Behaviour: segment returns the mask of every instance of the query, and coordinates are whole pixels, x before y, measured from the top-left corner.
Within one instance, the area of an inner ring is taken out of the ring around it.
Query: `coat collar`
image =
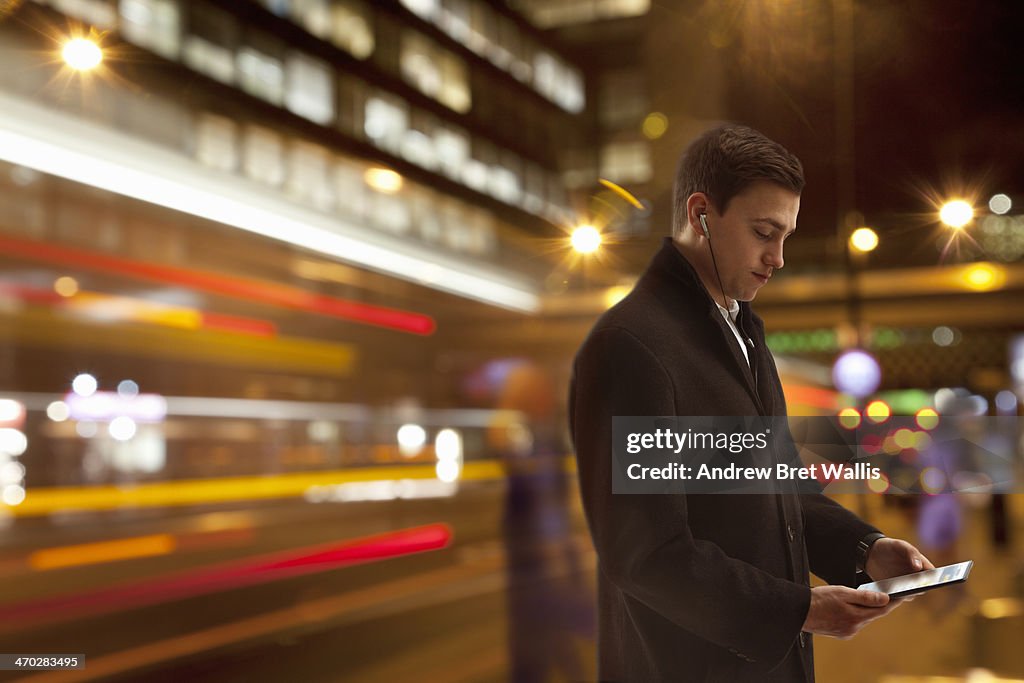
[[[741,377],[748,391],[758,404],[763,406],[759,384],[763,384],[767,378],[764,357],[757,345],[748,349],[751,361],[750,365],[732,332],[715,302],[699,277],[695,269],[675,245],[671,237],[665,237],[641,279],[659,281],[678,296],[676,305],[684,306],[696,313],[704,313],[720,331],[723,343],[729,350],[735,363],[734,369]],[[757,339],[759,344],[763,344],[763,326],[753,313],[748,302],[739,302],[740,308],[737,325],[744,339]],[[751,367],[762,366],[756,379]]]

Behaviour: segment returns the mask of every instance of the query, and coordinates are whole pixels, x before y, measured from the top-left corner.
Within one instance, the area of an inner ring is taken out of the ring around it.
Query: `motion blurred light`
[[[10,506],[16,506],[21,504],[24,500],[26,496],[25,490],[22,486],[15,484],[8,485],[3,488],[2,497],[3,503]]]
[[[1012,200],[1008,195],[1000,193],[1001,194],[996,194],[991,197],[988,204],[990,211],[995,214],[1000,215],[1008,213],[1012,207]]]
[[[371,167],[364,172],[364,181],[374,190],[387,194],[393,194],[399,192],[403,186],[403,177],[398,173],[389,169],[377,167]]]
[[[571,235],[571,244],[576,251],[583,254],[587,254],[595,252],[600,246],[602,242],[602,238],[600,232],[594,227],[590,225],[581,225],[574,229]]]
[[[412,457],[418,454],[422,449],[426,442],[426,432],[419,424],[403,424],[397,431],[397,437],[400,453],[406,457]]]
[[[456,481],[461,473],[461,468],[457,460],[439,460],[435,467],[436,476],[440,481],[448,483]]]
[[[20,456],[27,450],[27,438],[24,433],[17,429],[11,428],[0,428],[0,453],[5,453],[12,456]]]
[[[1004,269],[998,265],[987,263],[976,263],[966,268],[963,274],[963,278],[968,287],[977,291],[987,291],[999,288],[1005,283],[1006,273]]]
[[[973,218],[974,213],[973,208],[968,202],[961,199],[948,201],[941,207],[939,215],[941,221],[948,226],[955,229],[961,229],[969,223]]]
[[[23,404],[19,401],[11,399],[0,399],[0,425],[7,424],[14,426],[20,426],[24,420],[25,414],[25,409]]]
[[[457,461],[461,459],[462,455],[462,439],[458,432],[453,429],[447,428],[439,431],[435,438],[435,453],[438,460],[450,460]]]
[[[79,71],[87,71],[93,69],[99,65],[103,58],[102,49],[92,41],[85,38],[76,38],[66,42],[61,53],[65,62],[72,68]]]
[[[869,227],[862,227],[854,230],[849,239],[850,247],[859,252],[866,253],[875,249],[879,242],[877,233]]]

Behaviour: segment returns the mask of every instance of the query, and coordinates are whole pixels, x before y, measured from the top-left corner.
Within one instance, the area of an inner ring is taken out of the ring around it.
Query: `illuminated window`
[[[440,51],[434,49],[433,43],[417,32],[407,31],[403,33],[400,58],[400,65],[402,76],[408,83],[427,95],[436,98],[441,87],[441,72],[436,57]]]
[[[412,222],[419,237],[426,242],[434,244],[440,243],[443,237],[443,227],[439,205],[443,200],[437,197],[429,190],[421,186],[410,184],[408,188],[407,195],[412,217]]]
[[[486,57],[495,41],[497,32],[496,23],[496,17],[492,9],[482,2],[474,2],[471,7],[469,36],[466,45],[478,55]]]
[[[273,186],[279,186],[283,183],[285,175],[284,158],[284,144],[281,136],[272,130],[258,126],[251,125],[246,127],[244,141],[244,150],[243,169],[246,176],[254,180]]]
[[[358,59],[365,59],[372,55],[375,48],[375,39],[372,21],[372,13],[363,2],[355,0],[336,0],[333,4],[331,10],[331,20],[330,39],[334,44],[348,52]]]
[[[178,4],[171,0],[120,0],[119,7],[122,20],[121,33],[129,41],[170,59],[175,59],[179,55],[181,28],[180,16]]]
[[[237,125],[228,118],[209,114],[201,114],[198,119],[196,127],[195,150],[195,156],[201,163],[211,168],[223,171],[234,171],[238,166],[238,160]]]
[[[80,19],[85,23],[98,28],[114,28],[116,24],[117,14],[111,3],[106,0],[51,0],[50,4],[64,14]]]
[[[501,163],[492,165],[489,174],[489,191],[492,196],[508,204],[518,204],[521,197],[522,187],[521,176],[521,163],[518,158],[510,154],[502,154]]]
[[[617,182],[626,183],[646,182],[650,180],[652,173],[649,144],[645,141],[636,141],[632,142],[614,142],[603,147],[600,156],[600,176]]]
[[[439,0],[401,0],[402,4],[411,11],[426,20],[432,22],[436,20],[441,6]]]
[[[178,151],[187,146],[186,133],[191,127],[193,119],[193,113],[174,101],[153,97],[143,93],[134,93],[125,89],[111,89],[108,99],[116,105],[116,117],[112,118],[120,128]]]
[[[287,194],[296,200],[321,210],[331,210],[334,203],[334,193],[330,182],[329,169],[332,165],[330,155],[326,149],[318,145],[301,141],[293,141],[288,152],[286,190]]]
[[[525,186],[522,198],[522,207],[526,210],[532,213],[537,213],[541,212],[544,206],[545,184],[545,173],[537,164],[528,164],[525,173]]]
[[[401,149],[401,156],[412,163],[429,170],[437,170],[438,164],[438,157],[433,137],[434,131],[438,124],[435,118],[423,112],[414,111],[410,128],[404,133]]]
[[[290,52],[286,64],[286,83],[285,104],[288,109],[303,117],[324,125],[330,123],[335,118],[334,91],[331,70],[327,64],[297,52]]]
[[[557,83],[557,71],[558,67],[556,59],[548,52],[542,50],[535,53],[533,66],[534,78],[534,86],[539,93],[551,99]]]
[[[470,143],[469,138],[465,133],[449,127],[437,127],[434,133],[434,146],[440,169],[446,175],[454,179],[459,179],[461,171],[470,154]]]
[[[371,206],[371,191],[366,185],[364,178],[366,168],[365,164],[345,158],[336,158],[334,165],[334,182],[336,195],[345,199],[338,202],[337,210],[349,216],[360,220],[370,216]]]
[[[437,56],[441,72],[441,88],[437,96],[438,100],[450,108],[461,113],[469,111],[471,104],[471,99],[467,69],[465,63],[452,53],[443,53]]]
[[[395,98],[390,98],[382,94],[367,98],[365,109],[364,128],[366,136],[376,145],[395,154],[399,154],[404,135],[409,126],[409,117],[407,104]]]
[[[284,73],[279,45],[270,38],[255,36],[250,39],[249,44],[240,49],[237,55],[238,78],[241,88],[250,94],[275,104],[282,104],[284,96]]]
[[[493,218],[488,212],[471,209],[465,212],[465,222],[466,230],[463,236],[463,250],[469,253],[480,256],[492,256],[496,251],[497,242]]]
[[[187,36],[184,43],[183,54],[185,63],[191,68],[223,83],[232,84],[235,79],[235,63],[233,51],[196,36]]]
[[[453,38],[462,43],[468,42],[471,33],[470,24],[470,0],[442,0],[442,7],[437,22],[439,27]]]
[[[291,0],[290,14],[293,20],[315,36],[325,39],[329,37],[331,28],[330,13],[330,0]]]
[[[411,217],[408,204],[403,193],[391,195],[379,193],[374,194],[372,206],[372,219],[375,224],[389,232],[397,234],[407,234],[411,227]]]
[[[289,16],[289,10],[292,0],[260,0],[261,4],[274,14],[278,16],[285,17]]]
[[[239,32],[238,24],[230,15],[215,8],[202,4],[193,4],[188,15],[188,35],[184,38],[183,59],[188,66],[223,83],[233,83],[235,79],[235,51],[237,47]]]

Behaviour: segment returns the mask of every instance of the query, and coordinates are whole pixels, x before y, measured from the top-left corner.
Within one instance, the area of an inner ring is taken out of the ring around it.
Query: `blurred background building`
[[[510,389],[526,375],[564,395],[575,350],[598,315],[625,294],[669,228],[674,165],[690,138],[719,121],[742,121],[781,141],[802,159],[809,180],[785,268],[757,300],[794,415],[1017,415],[1024,384],[1023,108],[1014,48],[1024,17],[1019,3],[825,1],[469,0],[0,0],[0,577],[3,652],[85,652],[89,667],[52,680],[224,678],[338,680],[504,680],[537,616],[550,608],[566,637],[533,655],[549,680],[593,677],[592,615],[568,591],[588,588],[595,565],[575,492],[561,399]],[[1024,636],[1020,500],[989,491],[960,497],[958,559],[975,559],[979,576],[950,604],[924,597],[847,644],[818,640],[818,676],[829,681],[985,680],[983,670],[1024,679],[1024,659],[1009,645]],[[917,497],[862,496],[845,501],[894,535],[917,538]],[[1015,423],[1001,437],[1010,461],[1019,469],[1021,442]],[[550,600],[516,610],[535,582]],[[893,647],[893,635],[918,632],[906,646]]]

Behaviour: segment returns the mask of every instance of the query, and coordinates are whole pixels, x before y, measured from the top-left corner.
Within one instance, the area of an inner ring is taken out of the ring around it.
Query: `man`
[[[685,152],[675,181],[673,230],[631,293],[599,319],[576,357],[570,399],[570,418],[585,512],[598,555],[599,675],[603,681],[814,681],[811,633],[846,639],[898,605],[882,593],[854,590],[856,571],[863,570],[876,580],[932,567],[928,560],[908,542],[888,538],[824,495],[793,491],[772,495],[628,495],[612,493],[612,417],[617,416],[689,416],[786,415],[786,407],[776,367],[765,344],[763,324],[748,304],[783,264],[783,242],[794,232],[804,180],[800,161],[781,146],[746,126],[724,126],[704,133]],[[809,570],[831,584],[810,589]]]

